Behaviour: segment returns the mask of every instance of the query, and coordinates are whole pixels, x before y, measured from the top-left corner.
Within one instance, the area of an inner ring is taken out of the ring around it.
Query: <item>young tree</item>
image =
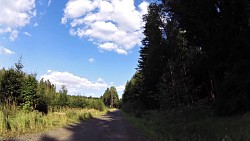
[[[58,102],[57,100],[57,105],[62,106],[67,106],[68,102],[68,98],[67,93],[68,92],[66,86],[64,85],[62,85],[61,90],[60,89],[58,94],[59,94]]]
[[[37,94],[37,91],[38,83],[36,79],[35,75],[25,75],[22,84],[22,89],[20,97],[20,102],[22,103],[21,106],[22,106],[24,110],[28,110],[28,111],[32,110],[36,103],[39,97]]]

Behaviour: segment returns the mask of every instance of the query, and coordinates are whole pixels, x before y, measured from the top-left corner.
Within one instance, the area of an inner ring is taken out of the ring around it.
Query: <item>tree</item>
[[[20,102],[22,103],[21,106],[22,106],[24,110],[28,111],[32,110],[35,106],[36,103],[39,98],[38,94],[37,96],[37,91],[38,83],[36,79],[35,75],[25,75],[22,84],[22,89],[20,97]]]
[[[122,105],[121,105],[123,109],[124,110],[128,112],[132,112],[142,110],[140,109],[144,108],[144,107],[141,101],[141,97],[142,93],[141,89],[142,87],[141,83],[142,79],[141,78],[141,74],[137,71],[130,80],[126,83],[124,92],[122,96]]]
[[[57,100],[57,105],[62,106],[66,106],[68,104],[68,100],[67,91],[68,93],[66,86],[64,85],[62,85],[61,90],[60,89],[58,94],[59,94],[58,102]]]
[[[140,57],[138,63],[138,69],[137,69],[141,75],[142,84],[141,95],[141,100],[144,104],[145,108],[150,109],[158,108],[160,106],[155,98],[155,95],[159,92],[157,88],[157,85],[163,73],[163,67],[165,64],[164,58],[165,48],[166,43],[165,40],[166,35],[165,30],[165,26],[162,20],[163,17],[161,9],[159,5],[155,3],[153,3],[149,5],[149,7],[148,14],[144,15],[143,19],[145,23],[144,32],[145,37],[142,41],[142,45],[140,52]]]
[[[250,32],[249,19],[249,1],[245,0],[235,0],[223,1],[219,0],[205,1],[199,1],[193,0],[189,1],[181,0],[177,1],[171,0],[162,0],[167,13],[171,16],[171,20],[178,22],[178,27],[186,31],[185,37],[188,42],[188,46],[200,48],[202,54],[198,59],[198,61],[194,60],[196,65],[203,71],[200,76],[193,76],[197,86],[201,85],[202,94],[206,94],[202,99],[210,99],[217,104],[217,109],[218,113],[231,114],[249,110],[248,102],[249,104],[249,95],[247,94],[248,88],[247,89],[248,82],[247,77],[242,78],[242,75],[247,76],[249,75],[250,46],[248,36]]]
[[[1,84],[0,94],[2,95],[1,97],[3,102],[8,105],[14,104],[16,105],[20,104],[21,100],[20,98],[22,91],[22,86],[23,74],[19,72],[18,72],[12,68],[11,69],[4,71],[6,72],[2,75]]]
[[[111,108],[116,107],[116,109],[119,105],[119,99],[118,94],[115,87],[114,86],[110,86],[112,87],[106,89],[102,97],[103,101],[105,105],[110,107]]]

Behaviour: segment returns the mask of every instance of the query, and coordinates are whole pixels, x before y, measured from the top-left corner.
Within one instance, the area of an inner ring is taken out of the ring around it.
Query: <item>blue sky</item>
[[[148,2],[140,0],[45,0],[0,0],[0,67],[11,68],[21,55],[23,57],[24,71],[30,73],[36,73],[39,81],[41,78],[48,79],[58,87],[65,84],[68,89],[69,94],[73,94],[98,97],[103,94],[106,88],[113,85],[117,88],[120,97],[123,91],[126,81],[130,79],[136,70],[139,53],[140,42],[143,37],[142,33],[143,29],[142,15],[147,13]]]

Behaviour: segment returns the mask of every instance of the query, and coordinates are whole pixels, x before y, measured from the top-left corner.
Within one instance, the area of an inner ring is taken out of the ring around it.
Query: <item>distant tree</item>
[[[119,105],[119,101],[118,94],[115,87],[114,86],[110,86],[112,87],[106,89],[102,97],[103,101],[105,105],[111,107],[111,108],[116,107],[116,109]]]
[[[68,98],[67,93],[68,92],[66,86],[64,85],[62,85],[61,90],[60,89],[58,95],[59,93],[59,97],[57,103],[59,106],[67,106],[68,102]]]
[[[143,95],[141,90],[142,88],[141,78],[141,74],[137,71],[130,80],[126,83],[124,92],[122,96],[122,109],[128,112],[133,112],[139,110],[140,110],[144,107],[141,101],[141,95]]]

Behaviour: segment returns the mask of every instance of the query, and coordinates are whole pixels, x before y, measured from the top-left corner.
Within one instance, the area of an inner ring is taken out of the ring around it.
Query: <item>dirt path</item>
[[[123,118],[120,111],[116,110],[106,115],[96,118],[74,125],[64,127],[59,129],[44,133],[27,135],[22,136],[15,139],[11,139],[14,141],[147,141],[147,140],[142,134]]]

